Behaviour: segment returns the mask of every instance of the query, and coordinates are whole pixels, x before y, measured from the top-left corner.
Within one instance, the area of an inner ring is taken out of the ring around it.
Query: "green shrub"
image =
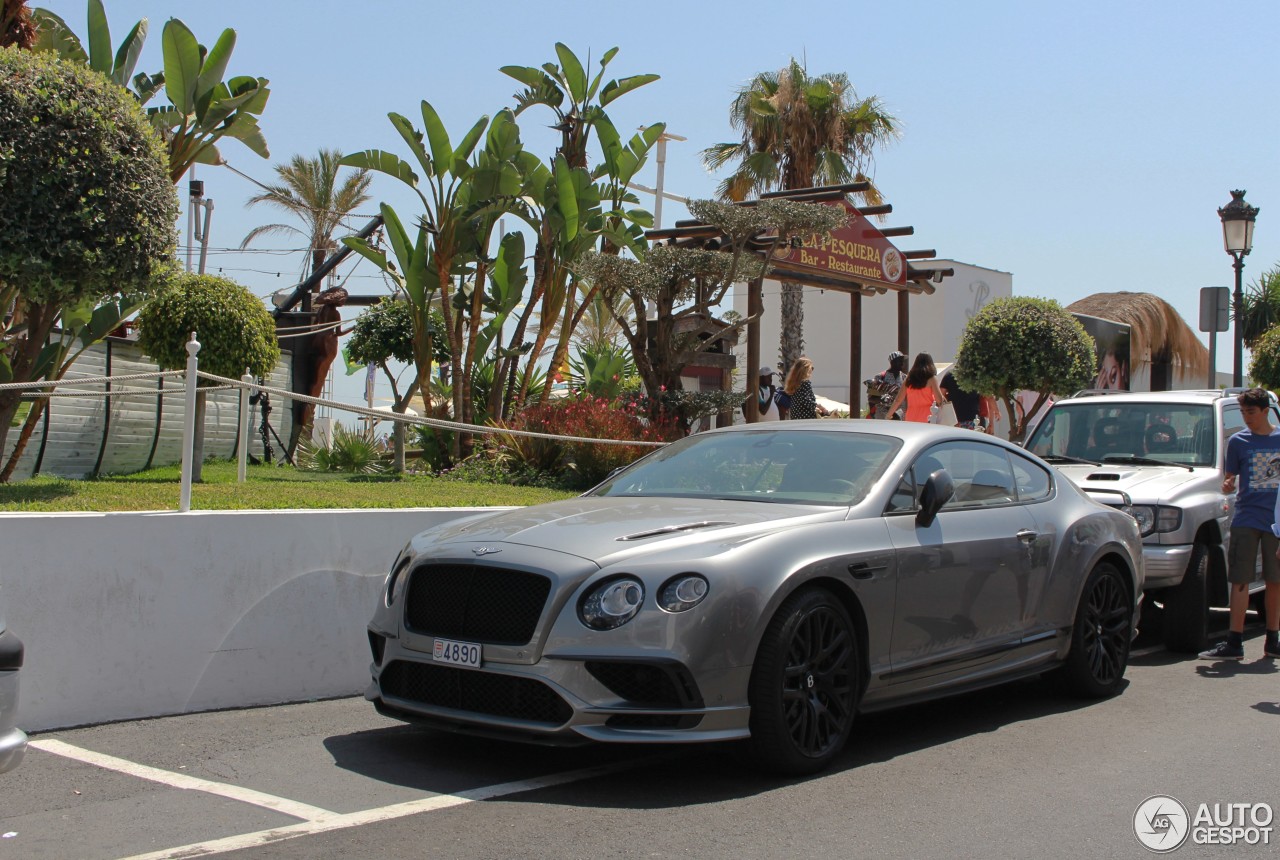
[[[52,55],[0,48],[0,283],[19,287],[24,301],[45,304],[74,303],[84,298],[144,291],[152,286],[156,271],[171,259],[176,237],[177,195],[169,178],[166,150],[133,97],[94,70],[59,61]]]
[[[271,372],[281,356],[273,319],[261,301],[242,285],[223,277],[188,273],[179,276],[173,289],[149,304],[139,315],[139,347],[165,369],[184,369],[187,361],[186,343],[193,330],[202,346],[198,356],[200,370],[225,377],[239,379],[248,367],[253,375],[264,376]]]

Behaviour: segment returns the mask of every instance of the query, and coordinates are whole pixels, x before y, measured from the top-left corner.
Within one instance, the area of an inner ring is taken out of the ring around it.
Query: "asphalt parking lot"
[[[425,731],[380,717],[359,698],[132,722],[40,734],[21,767],[0,778],[0,858],[271,857],[763,857],[794,856],[958,857],[1145,857],[1133,834],[1133,810],[1151,794],[1168,793],[1185,801],[1264,802],[1280,807],[1274,737],[1280,725],[1280,661],[1261,660],[1261,635],[1251,627],[1250,661],[1213,665],[1146,649],[1133,660],[1122,695],[1093,705],[1062,697],[1043,681],[1022,682],[941,702],[860,718],[853,742],[830,772],[807,780],[774,780],[752,772],[736,746],[552,749],[499,743]],[[1252,857],[1258,848],[1185,845],[1178,856]]]

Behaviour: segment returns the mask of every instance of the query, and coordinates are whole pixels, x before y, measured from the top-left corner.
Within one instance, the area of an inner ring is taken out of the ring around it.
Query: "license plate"
[[[475,668],[481,667],[482,647],[478,644],[437,638],[434,643],[433,656],[434,661]]]

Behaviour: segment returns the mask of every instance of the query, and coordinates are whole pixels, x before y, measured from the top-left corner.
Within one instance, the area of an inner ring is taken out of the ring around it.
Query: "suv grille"
[[[505,718],[511,718],[560,726],[572,716],[572,708],[548,686],[533,679],[403,661],[392,661],[382,672],[379,683],[384,695],[435,706]]]
[[[524,645],[531,640],[551,587],[550,578],[527,572],[472,565],[436,565],[426,564],[413,569],[407,592],[404,624],[412,631],[438,637],[457,638],[472,642],[507,645]]]

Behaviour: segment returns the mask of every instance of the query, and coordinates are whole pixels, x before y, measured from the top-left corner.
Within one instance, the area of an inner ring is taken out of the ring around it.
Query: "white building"
[[[896,292],[862,297],[861,306],[863,318],[861,368],[856,390],[852,394],[865,409],[865,395],[860,381],[886,369],[888,355],[899,348],[912,359],[919,352],[929,352],[938,364],[953,362],[965,324],[992,299],[1013,295],[1011,273],[955,261],[930,259],[929,268],[952,268],[956,273],[939,283],[932,294],[913,294],[907,299],[910,341],[903,350],[898,342],[898,301]],[[844,403],[850,403],[850,295],[841,291],[805,286],[804,291],[804,332],[805,354],[815,362],[813,384],[816,394]],[[777,367],[778,356],[781,284],[776,280],[765,280],[763,288],[764,312],[761,322],[761,363]],[[738,344],[736,386],[749,388],[756,375],[756,368],[745,368],[746,348]],[[747,290],[736,289],[733,310],[745,316],[747,312]]]

